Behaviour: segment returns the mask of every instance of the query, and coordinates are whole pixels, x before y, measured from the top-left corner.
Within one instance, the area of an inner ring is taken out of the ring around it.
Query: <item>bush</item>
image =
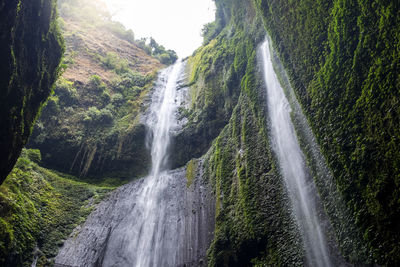
[[[111,98],[110,94],[109,94],[108,90],[104,90],[101,95],[101,99],[103,103],[109,103],[109,102]]]
[[[105,108],[100,110],[96,107],[92,106],[94,107],[90,107],[86,113],[83,121],[86,123],[91,124],[94,126],[99,124],[102,125],[109,125],[113,123],[114,119],[112,112],[109,109]]]
[[[107,125],[112,123],[114,119],[111,111],[105,108],[103,109],[101,109],[100,112],[98,120],[100,123],[105,124]]]
[[[159,59],[161,63],[168,65],[172,64],[176,61],[178,57],[175,51],[169,50],[159,55],[158,58]]]
[[[77,91],[74,87],[72,82],[67,80],[63,78],[61,78],[56,82],[55,93],[63,103],[71,104],[74,103],[77,99]]]
[[[128,72],[130,73],[126,73],[121,77],[123,78],[120,84],[123,87],[132,87],[134,86],[143,87],[148,83],[151,78],[150,76],[144,75],[140,73],[134,72]]]
[[[26,150],[26,152],[28,159],[32,161],[32,162],[39,163],[40,163],[42,158],[41,157],[41,153],[39,149],[30,149]]]
[[[130,70],[128,61],[125,59],[120,58],[119,55],[113,52],[108,52],[105,57],[100,57],[100,60],[105,68],[112,70],[113,70],[118,74],[129,72]]]
[[[124,100],[124,98],[122,94],[118,93],[114,94],[111,98],[111,102],[113,105],[118,107],[119,106],[123,104]]]
[[[107,86],[101,79],[98,75],[92,75],[89,82],[89,87],[99,93],[100,93],[101,97],[103,101],[109,101],[110,96],[109,95],[109,90]],[[107,95],[108,93],[108,97]]]
[[[100,86],[101,82],[102,84],[101,78],[97,75],[92,75],[90,78],[89,84],[94,87],[96,87]]]
[[[216,37],[216,36],[218,33],[217,26],[217,22],[215,21],[213,22],[211,22],[204,25],[202,29],[201,35],[203,38],[203,44],[208,44],[210,40],[211,40]]]

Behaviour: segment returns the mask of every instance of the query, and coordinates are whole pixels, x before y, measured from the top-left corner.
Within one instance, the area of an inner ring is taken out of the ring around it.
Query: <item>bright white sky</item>
[[[104,0],[113,15],[113,19],[122,22],[126,28],[133,30],[136,39],[143,37],[153,37],[156,41],[167,49],[171,49],[177,52],[179,57],[184,57],[189,55],[202,44],[202,37],[200,36],[201,30],[204,24],[215,20],[215,3],[211,0]]]

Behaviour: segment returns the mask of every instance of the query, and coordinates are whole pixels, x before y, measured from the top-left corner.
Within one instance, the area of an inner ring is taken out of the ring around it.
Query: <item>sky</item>
[[[215,20],[215,3],[211,0],[104,0],[112,15],[114,20],[121,22],[127,28],[133,31],[136,39],[144,37],[153,37],[156,41],[167,49],[171,49],[176,51],[179,57],[185,57],[192,54],[192,52],[200,46],[202,42],[201,31],[203,25]]]

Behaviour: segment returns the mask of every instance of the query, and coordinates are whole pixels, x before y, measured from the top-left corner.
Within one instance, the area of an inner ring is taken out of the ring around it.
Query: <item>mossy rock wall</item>
[[[36,150],[24,150],[12,171],[0,188],[0,266],[31,266],[33,261],[36,260],[36,266],[53,266],[53,261],[64,241],[76,226],[82,223],[94,208],[94,204],[100,202],[105,196],[107,192],[111,191],[112,187],[102,187],[75,181],[77,178],[54,172],[38,166],[36,162],[40,161],[40,152]]]
[[[301,242],[296,224],[292,216],[292,210],[284,183],[276,169],[270,148],[266,126],[266,122],[262,109],[243,92],[229,122],[215,142],[206,156],[205,165],[205,173],[214,189],[216,201],[216,224],[213,241],[208,253],[210,266],[302,266],[304,256]]]
[[[56,0],[45,0],[19,1],[13,0],[11,1],[1,1],[0,6],[0,86],[1,90],[0,99],[0,183],[2,183],[14,165],[31,132],[32,127],[40,107],[50,94],[52,85],[57,77],[58,67],[63,51],[63,42],[57,28],[56,19]]]
[[[248,58],[254,50],[254,44],[261,41],[265,34],[261,20],[255,18],[255,11],[249,1],[235,2],[236,9],[231,16],[231,1],[216,1],[217,8],[217,17],[208,36],[204,36],[204,45],[194,52],[193,56],[189,57],[187,66],[189,92],[191,105],[182,113],[188,118],[188,122],[183,130],[173,138],[172,167],[182,166],[193,157],[201,157],[210,147],[212,140],[215,139],[230,119],[233,109],[237,103],[241,90],[240,85],[245,73]]]
[[[208,41],[189,59],[190,77],[194,82],[191,86],[192,105],[189,111],[189,126],[183,131],[200,125],[217,135],[204,157],[204,166],[201,172],[210,183],[216,198],[215,206],[216,214],[214,237],[208,252],[208,266],[303,266],[304,253],[296,224],[293,218],[291,207],[284,183],[277,169],[274,156],[272,154],[269,141],[265,105],[265,89],[260,71],[257,65],[256,54],[258,44],[262,42],[265,36],[265,30],[256,14],[251,1],[216,1],[218,16],[216,22],[222,24],[215,27],[220,30],[215,38]],[[201,140],[209,146],[213,135],[203,136]],[[218,120],[221,128],[217,128],[213,123],[213,118]],[[189,171],[192,163],[188,164]]]
[[[290,77],[291,82],[329,166],[333,172],[335,182],[367,244],[372,259],[379,264],[393,266],[400,264],[400,230],[398,223],[400,216],[400,170],[399,134],[400,124],[399,92],[400,84],[400,5],[398,1],[356,1],[342,0],[296,1],[254,0],[256,6],[262,16],[276,48]]]

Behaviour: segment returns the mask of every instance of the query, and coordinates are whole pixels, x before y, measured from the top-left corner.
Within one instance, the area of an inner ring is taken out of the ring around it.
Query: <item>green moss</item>
[[[5,266],[30,266],[34,256],[39,258],[44,266],[50,266],[57,253],[58,249],[66,238],[78,224],[82,223],[94,207],[90,202],[97,203],[114,187],[102,187],[72,180],[54,172],[40,167],[26,156],[33,154],[37,155],[37,151],[27,150],[18,161],[15,167],[6,180],[4,184],[0,186],[0,265]],[[38,247],[38,251],[34,253],[34,247]]]
[[[400,237],[399,227],[395,226],[400,214],[399,201],[399,170],[400,158],[397,147],[399,146],[399,109],[397,104],[399,97],[398,90],[400,53],[398,48],[400,23],[397,2],[393,1],[384,2],[372,0],[354,2],[345,0],[327,1],[271,1],[257,0],[256,3],[291,79],[291,82],[305,112],[335,178],[336,184],[352,212],[358,228],[364,233],[364,238],[369,248],[369,253],[378,264],[399,265]]]
[[[232,22],[218,16],[217,21],[224,21],[225,26],[218,30],[218,35],[196,51],[188,60],[187,68],[189,73],[188,83],[190,87],[189,92],[191,99],[190,107],[186,113],[188,122],[184,131],[176,138],[174,152],[173,167],[182,166],[193,157],[199,157],[207,151],[213,139],[215,139],[223,128],[228,122],[240,94],[240,88],[248,63],[253,64],[254,55],[252,55],[257,44],[263,39],[264,31],[260,19],[251,16],[247,17],[246,12],[252,13],[252,7],[246,2],[235,2],[237,9],[232,14]],[[231,13],[231,10],[221,11],[216,12],[221,15]],[[217,5],[222,4],[218,0]]]
[[[57,14],[54,0],[37,0],[27,2],[17,0],[2,7],[0,14],[1,34],[0,41],[0,55],[2,59],[0,65],[1,72],[0,79],[0,87],[5,89],[0,99],[1,106],[0,111],[0,149],[2,153],[0,157],[0,183],[5,179],[15,163],[30,134],[37,114],[49,95],[53,84],[60,72],[59,64],[64,50],[64,44],[56,23]]]
[[[215,196],[215,225],[214,238],[208,252],[208,266],[249,266],[253,265],[264,266],[302,266],[303,253],[296,225],[292,219],[285,187],[280,176],[275,167],[275,160],[271,153],[265,117],[262,81],[259,77],[256,61],[256,47],[264,37],[264,31],[250,1],[216,1],[218,20],[225,23],[213,40],[207,40],[204,46],[198,49],[188,61],[190,77],[192,105],[189,111],[189,123],[184,131],[200,131],[201,127],[214,131],[213,135],[208,135],[207,141],[215,139],[205,157],[204,174],[213,188]],[[192,138],[190,145],[196,147],[193,142],[199,138]]]
[[[191,159],[187,164],[186,169],[187,187],[189,187],[192,185],[195,178],[195,176],[197,172],[198,165],[198,161],[195,159]]]

